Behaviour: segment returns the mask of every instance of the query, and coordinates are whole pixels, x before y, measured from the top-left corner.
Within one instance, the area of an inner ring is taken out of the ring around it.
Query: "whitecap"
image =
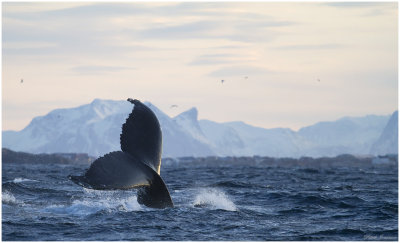
[[[198,192],[193,203],[194,208],[195,207],[203,207],[215,209],[220,209],[230,211],[237,211],[237,207],[224,192],[218,189],[212,188],[203,188]]]
[[[16,178],[12,181],[15,183],[28,182],[28,181],[31,182],[38,182],[35,180],[23,178]]]
[[[4,191],[3,193],[2,191],[2,202],[6,204],[17,205],[15,204],[19,204],[22,203],[13,196],[15,195],[12,195],[12,193],[8,191]]]
[[[100,191],[96,190],[84,189],[84,196],[79,199],[73,200],[70,205],[51,205],[44,210],[47,212],[59,214],[70,214],[80,216],[84,216],[96,213],[101,211],[110,212],[120,211],[127,212],[138,211],[143,210],[142,206],[137,202],[137,196],[127,192],[113,191]]]

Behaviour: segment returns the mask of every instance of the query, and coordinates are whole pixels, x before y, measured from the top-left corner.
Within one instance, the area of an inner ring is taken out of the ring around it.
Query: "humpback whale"
[[[137,199],[139,203],[151,208],[160,208],[173,207],[173,203],[166,185],[160,176],[161,157],[162,149],[162,134],[159,122],[153,111],[137,99],[126,99],[134,105],[133,109],[123,125],[120,139],[121,151],[116,151],[108,153],[94,161],[87,170],[84,175],[78,176],[69,175],[68,178],[75,183],[86,188],[98,190],[126,190],[138,188]]]

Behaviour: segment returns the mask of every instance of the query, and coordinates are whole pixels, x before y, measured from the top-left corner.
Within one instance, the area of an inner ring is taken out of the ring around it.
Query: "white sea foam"
[[[124,212],[139,211],[143,209],[141,205],[137,201],[137,196],[132,194],[132,192],[108,191],[100,191],[94,190],[84,189],[84,197],[72,201],[71,205],[51,205],[44,210],[47,212],[59,214],[70,214],[74,215],[83,216],[93,214],[102,211],[112,212],[113,211],[122,211]]]
[[[23,178],[16,178],[12,181],[15,183],[28,182],[28,181],[33,182],[38,182],[35,180]]]
[[[197,194],[193,203],[193,206],[198,207],[209,207],[213,209],[220,209],[230,211],[237,211],[237,207],[236,206],[223,191],[220,190],[215,188],[202,188]]]
[[[2,202],[6,204],[18,204],[21,202],[17,200],[12,193],[8,191],[4,191],[3,193],[2,191]]]

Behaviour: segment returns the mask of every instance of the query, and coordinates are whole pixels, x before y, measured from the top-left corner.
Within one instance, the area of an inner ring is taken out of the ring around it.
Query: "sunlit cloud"
[[[375,7],[379,7],[385,4],[386,3],[370,2],[328,2],[330,3],[325,3],[325,5],[334,7],[343,8],[362,8]]]
[[[95,65],[91,66],[76,66],[70,69],[73,72],[79,75],[92,75],[112,73],[127,70],[132,70],[136,69],[132,67],[116,66],[115,66]]]
[[[141,97],[162,108],[166,101],[177,104],[181,107],[198,107],[199,117],[219,121],[244,120],[251,124],[266,127],[277,126],[278,121],[294,128],[322,120],[332,119],[345,115],[362,115],[367,113],[391,114],[397,107],[397,84],[398,22],[397,3],[337,3],[221,2],[135,2],[107,3],[103,2],[75,3],[28,2],[24,3],[3,3],[2,15],[3,29],[2,41],[3,61],[3,123],[6,129],[22,129],[35,115],[42,115],[57,106],[66,107],[89,102],[95,98],[112,99],[124,99],[129,96]],[[240,101],[232,112],[220,112],[230,105],[224,102],[233,96]],[[39,99],[42,105],[29,108],[31,112],[26,114],[25,123],[20,115],[30,106],[37,103]],[[240,80],[226,85],[221,85],[221,79]],[[250,114],[249,108],[263,112]],[[19,82],[22,77],[27,80],[23,86]],[[298,115],[310,109],[310,115]],[[246,114],[247,120],[237,114]],[[13,122],[13,117],[18,118],[18,122]],[[273,119],[267,114],[273,114]]]
[[[278,49],[285,50],[304,50],[308,51],[313,50],[320,50],[329,49],[327,50],[334,49],[344,48],[348,47],[348,46],[340,44],[311,44],[307,45],[289,45],[277,47]]]
[[[230,66],[221,68],[211,72],[207,75],[214,77],[221,77],[222,79],[225,77],[240,77],[238,78],[246,77],[254,75],[260,76],[261,75],[267,76],[274,73],[274,72],[262,67],[251,66],[241,65],[237,65],[235,66]]]

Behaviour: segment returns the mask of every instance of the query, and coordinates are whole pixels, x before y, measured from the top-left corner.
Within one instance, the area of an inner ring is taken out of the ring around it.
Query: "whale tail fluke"
[[[174,206],[168,190],[164,182],[160,176],[156,173],[155,172],[153,179],[150,184],[150,186],[144,187],[142,187],[138,190],[137,199],[139,203],[152,208],[159,208],[172,207]]]
[[[164,182],[160,176],[161,156],[162,150],[162,134],[160,125],[156,116],[152,110],[138,100],[134,100],[129,98],[128,101],[134,104],[134,108],[126,120],[122,127],[122,131],[120,138],[121,151],[117,151],[109,153],[95,160],[83,176],[67,176],[71,181],[83,187],[98,190],[126,190],[134,188],[140,188],[138,192],[138,202],[149,207],[158,208],[173,207],[173,203],[168,190]]]
[[[156,171],[129,154],[121,151],[114,151],[99,158],[92,163],[90,167],[83,176],[67,176],[70,180],[79,185],[86,188],[98,190],[126,190],[136,188],[140,188],[138,195],[138,202],[149,207],[158,208],[173,207],[173,203],[166,185]]]
[[[92,189],[90,185],[91,184],[88,184],[86,179],[85,176],[79,176],[69,175],[68,178],[69,179],[73,182],[80,186],[83,186],[81,187]]]
[[[122,126],[122,131],[120,135],[120,143],[122,151],[140,158],[141,162],[146,164],[155,170],[159,175],[160,173],[162,146],[162,134],[159,122],[156,116],[152,110],[141,102],[137,100],[128,99],[128,101],[134,104],[134,108]]]

